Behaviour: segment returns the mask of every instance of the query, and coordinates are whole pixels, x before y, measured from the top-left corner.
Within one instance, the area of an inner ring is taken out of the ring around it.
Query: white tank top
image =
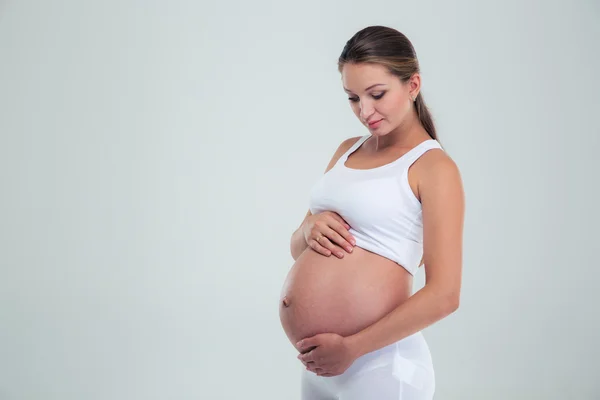
[[[423,233],[421,204],[412,191],[408,181],[408,168],[426,151],[436,148],[442,149],[441,145],[434,138],[422,142],[394,161],[379,167],[368,169],[355,169],[346,167],[345,163],[350,154],[357,150],[372,135],[364,135],[350,149],[343,154],[332,168],[320,177],[310,190],[309,201],[309,209],[313,215],[325,211],[337,212],[351,227],[349,231],[355,238],[357,246],[394,261],[414,275],[419,267],[423,254]]]

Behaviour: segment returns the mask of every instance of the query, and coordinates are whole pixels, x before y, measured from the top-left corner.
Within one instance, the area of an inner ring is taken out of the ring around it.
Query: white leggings
[[[313,372],[304,369],[301,376],[301,400],[363,400],[367,399],[388,400],[432,400],[435,389],[435,379],[430,351],[422,334],[419,332],[413,335],[392,344],[359,357],[354,362],[343,374],[331,377],[318,376]]]

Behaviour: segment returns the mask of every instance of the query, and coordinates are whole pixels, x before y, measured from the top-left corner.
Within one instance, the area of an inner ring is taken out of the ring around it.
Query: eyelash
[[[371,96],[376,100],[378,100],[382,98],[386,92],[382,92],[380,95],[376,96]],[[350,98],[348,99],[352,102],[356,102],[359,100],[356,98]]]

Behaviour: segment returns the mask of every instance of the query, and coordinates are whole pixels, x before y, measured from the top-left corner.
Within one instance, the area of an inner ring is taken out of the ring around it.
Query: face
[[[371,134],[379,136],[384,135],[401,125],[410,114],[413,106],[411,96],[416,97],[419,87],[420,77],[415,73],[409,82],[403,83],[398,77],[391,74],[384,66],[378,64],[362,63],[360,64],[344,64],[342,71],[342,80],[344,89],[348,95],[349,101],[353,111],[358,118],[369,130]]]

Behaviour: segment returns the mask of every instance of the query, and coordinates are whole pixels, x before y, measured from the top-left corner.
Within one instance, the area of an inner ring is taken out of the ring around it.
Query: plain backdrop
[[[303,1],[53,1],[4,1],[0,8],[0,400],[298,399],[300,364],[278,321],[278,299],[284,278],[292,264],[288,241],[308,209],[308,192],[343,139],[368,133],[351,112],[335,63],[345,43],[356,31],[370,25],[387,25],[404,32],[414,44],[422,67],[423,93],[435,119],[442,144],[461,169],[466,195],[463,289],[459,311],[423,331],[433,354],[437,378],[436,399],[600,399],[600,358],[598,238],[599,205],[600,11],[599,1]],[[425,282],[422,268],[415,283],[415,291]]]

